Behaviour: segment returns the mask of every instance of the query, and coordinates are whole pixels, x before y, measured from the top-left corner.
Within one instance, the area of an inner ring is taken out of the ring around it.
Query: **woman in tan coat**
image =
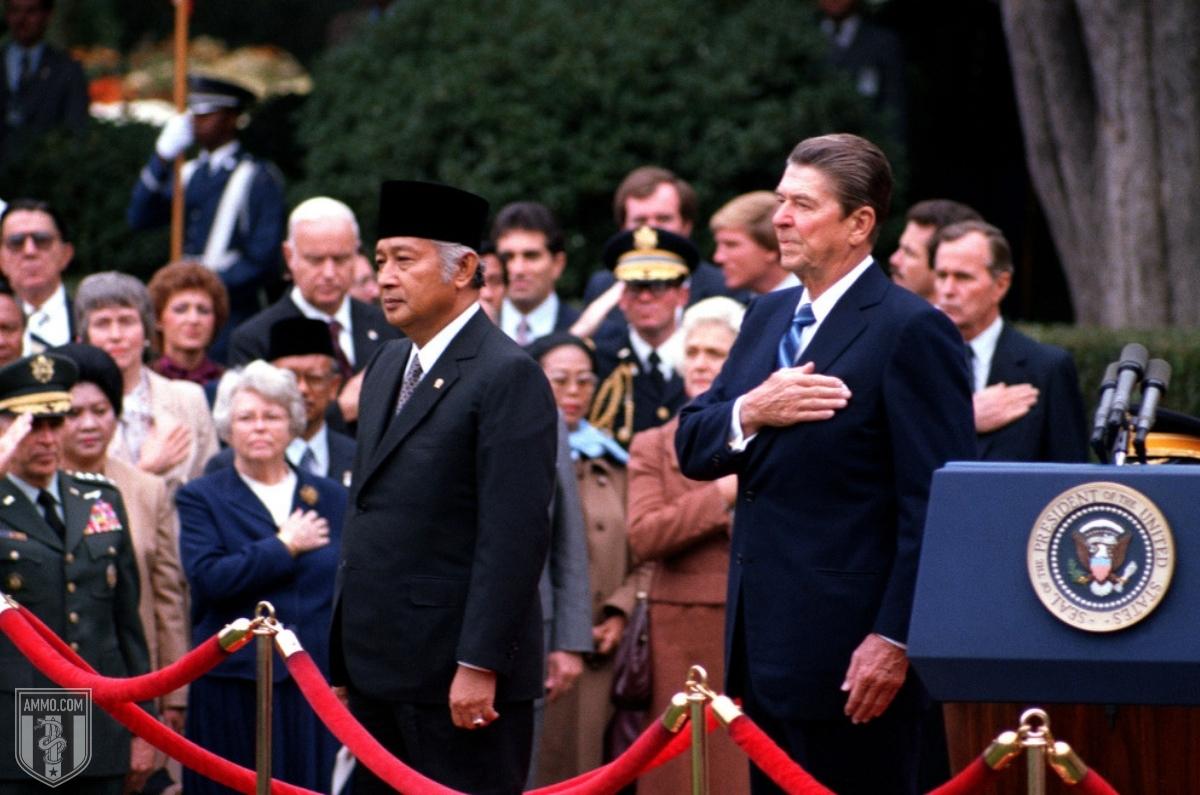
[[[683,690],[690,665],[701,664],[708,672],[710,688],[724,692],[724,624],[732,509],[736,494],[736,477],[731,475],[714,482],[691,481],[681,474],[673,445],[678,418],[662,426],[639,433],[632,441],[629,466],[629,542],[638,560],[657,562],[649,593],[653,699],[650,716],[661,715],[672,695]],[[682,329],[684,350],[683,373],[686,395],[689,400],[706,391],[717,375],[737,335],[744,309],[732,299],[715,297],[697,303],[685,313]],[[720,730],[710,738],[709,790],[727,795],[749,793],[747,757]],[[651,772],[638,781],[638,795],[665,795],[690,791],[690,761],[684,757]]]
[[[203,389],[195,383],[169,380],[152,371],[144,362],[154,324],[153,312],[147,288],[134,277],[115,272],[101,272],[86,277],[77,289],[74,305],[76,324],[81,341],[99,347],[111,356],[121,371],[123,382],[123,406],[118,427],[109,448],[109,455],[165,479],[171,497],[181,484],[202,474],[205,463],[218,451],[217,437]]]
[[[585,521],[592,600],[594,651],[585,657],[584,671],[572,688],[546,704],[537,779],[540,786],[560,781],[601,766],[604,729],[613,711],[610,696],[613,674],[613,656],[635,603],[637,591],[648,584],[645,574],[634,569],[625,534],[626,477],[624,449],[585,421],[596,385],[595,362],[590,346],[582,339],[558,332],[536,341],[529,351],[543,367],[568,430]]]

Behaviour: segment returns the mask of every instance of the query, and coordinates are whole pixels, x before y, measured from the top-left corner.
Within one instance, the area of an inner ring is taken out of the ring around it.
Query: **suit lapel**
[[[0,519],[14,529],[37,539],[54,549],[63,550],[63,542],[45,521],[38,508],[30,502],[22,492],[6,478],[0,478]]]
[[[880,302],[889,283],[876,266],[872,264],[837,302],[823,321],[815,336],[800,357],[800,362],[813,361],[816,373],[826,373],[847,348],[861,335],[868,325],[868,320],[864,310]]]
[[[366,388],[369,384],[369,392],[365,390],[360,398],[360,413],[357,440],[371,456],[377,451],[388,428],[395,402],[412,347],[411,341],[404,340],[382,352],[370,369],[371,380],[363,383]]]
[[[1012,330],[1008,323],[1004,323],[995,348],[986,383],[990,385],[1002,382],[1011,384],[1016,383],[1023,383],[1031,380],[1025,375],[1026,363],[1026,357],[1018,355],[1013,343]]]
[[[249,487],[238,473],[235,468],[231,466],[225,471],[225,476],[233,482],[227,484],[226,493],[231,495],[231,502],[243,507],[250,513],[257,513],[264,525],[256,523],[254,527],[275,527],[275,521],[267,508],[253,491]],[[293,494],[293,504],[295,498]]]
[[[751,376],[752,386],[758,385],[777,369],[779,342],[788,328],[796,311],[802,291],[802,287],[794,287],[780,293],[778,298],[784,309],[769,311],[761,333],[761,342],[755,345],[752,351]]]

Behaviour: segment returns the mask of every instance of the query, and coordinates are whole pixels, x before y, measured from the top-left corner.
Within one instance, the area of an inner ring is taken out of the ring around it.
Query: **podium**
[[[949,465],[934,475],[909,638],[909,658],[934,699],[945,702],[952,766],[957,771],[977,755],[1000,730],[1015,728],[1022,709],[1032,705],[1047,709],[1055,736],[1068,742],[1122,793],[1200,793],[1200,674],[1200,466],[1123,467],[1088,465],[960,463]],[[1004,792],[1022,792],[1023,775],[1014,771]]]

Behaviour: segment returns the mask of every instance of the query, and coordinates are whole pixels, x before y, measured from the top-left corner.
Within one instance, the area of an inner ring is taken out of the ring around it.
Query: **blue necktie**
[[[801,337],[803,330],[814,323],[816,319],[812,309],[811,303],[804,303],[796,312],[791,323],[780,340],[778,348],[778,359],[777,363],[779,368],[795,366],[801,347]]]

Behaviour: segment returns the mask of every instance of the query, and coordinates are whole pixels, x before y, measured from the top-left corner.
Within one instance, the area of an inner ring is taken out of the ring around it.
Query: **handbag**
[[[636,711],[649,709],[652,698],[652,669],[650,656],[648,599],[646,591],[639,591],[632,614],[614,658],[614,675],[611,696],[612,703],[619,709]]]

